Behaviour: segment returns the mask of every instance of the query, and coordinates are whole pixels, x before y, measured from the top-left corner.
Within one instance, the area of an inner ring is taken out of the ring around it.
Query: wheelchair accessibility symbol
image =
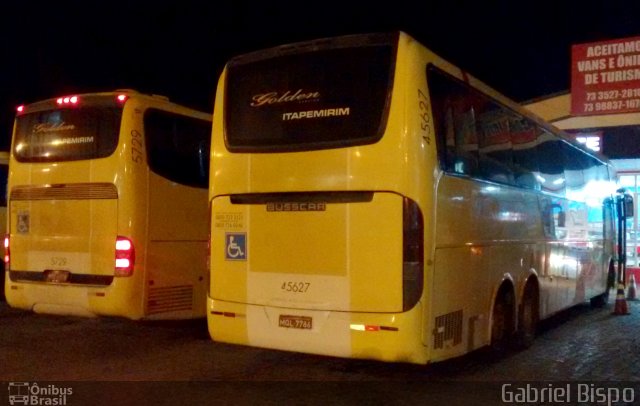
[[[225,233],[225,256],[226,260],[247,260],[246,237],[246,233]]]

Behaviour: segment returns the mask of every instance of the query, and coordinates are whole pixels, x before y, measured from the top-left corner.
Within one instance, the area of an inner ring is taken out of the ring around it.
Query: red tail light
[[[61,97],[57,98],[56,102],[57,104],[62,106],[75,105],[79,103],[79,97],[74,95],[75,96],[69,96]]]
[[[129,238],[118,236],[116,240],[115,251],[115,276],[132,276],[135,260],[135,249],[133,243]]]
[[[4,256],[5,270],[8,270],[10,265],[10,238],[8,234],[6,234],[4,240]]]
[[[424,276],[424,224],[421,210],[415,201],[405,198],[403,205],[403,311],[408,311],[416,305],[422,295]]]
[[[23,105],[21,105],[17,107],[17,112],[20,113],[24,112],[25,108],[25,106]]]

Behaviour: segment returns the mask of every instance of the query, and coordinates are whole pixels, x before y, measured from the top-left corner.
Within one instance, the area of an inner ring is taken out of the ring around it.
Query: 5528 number
[[[297,282],[287,281],[282,283],[281,290],[283,290],[289,292],[299,293],[303,293],[307,292],[308,288],[309,288],[310,284],[309,282]]]

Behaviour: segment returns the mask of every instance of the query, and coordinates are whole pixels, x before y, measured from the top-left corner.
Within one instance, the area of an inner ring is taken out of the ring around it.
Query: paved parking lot
[[[144,403],[150,399],[162,403],[185,392],[203,402],[210,398],[211,389],[224,404],[275,403],[300,396],[298,404],[314,404],[339,398],[348,403],[383,400],[395,405],[432,399],[454,404],[476,404],[479,399],[502,401],[501,387],[504,383],[541,382],[590,382],[598,384],[632,385],[640,381],[640,302],[628,302],[631,315],[612,316],[613,304],[601,309],[592,309],[586,303],[542,323],[539,336],[530,350],[511,352],[499,358],[480,352],[446,362],[425,366],[342,359],[252,348],[211,342],[204,320],[157,322],[140,322],[111,318],[89,319],[40,315],[8,308],[5,303],[0,303],[0,382],[71,382],[76,388],[76,401],[98,389],[102,392],[100,399],[110,404],[126,394],[125,402],[139,398]],[[635,397],[640,401],[640,384]],[[90,382],[100,381],[99,388]]]

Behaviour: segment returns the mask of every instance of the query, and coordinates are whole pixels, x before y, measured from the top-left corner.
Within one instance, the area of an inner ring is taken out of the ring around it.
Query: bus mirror
[[[565,227],[566,221],[566,212],[564,211],[559,211],[558,213],[558,217],[557,221],[558,227]]]
[[[624,194],[624,198],[623,196],[624,202],[624,209],[625,217],[627,218],[634,217],[634,206],[633,197],[629,194]]]

